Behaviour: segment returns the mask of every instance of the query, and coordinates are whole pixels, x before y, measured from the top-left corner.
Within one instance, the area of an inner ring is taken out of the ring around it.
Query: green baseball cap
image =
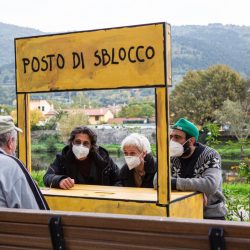
[[[176,129],[180,130],[184,132],[190,136],[195,137],[196,141],[198,141],[199,134],[199,130],[198,129],[194,124],[187,120],[183,118],[179,119],[172,127],[172,129]]]
[[[19,132],[23,132],[21,131],[23,130],[15,126],[13,119],[11,116],[0,116],[0,134],[3,134],[9,132],[13,130],[15,130]]]

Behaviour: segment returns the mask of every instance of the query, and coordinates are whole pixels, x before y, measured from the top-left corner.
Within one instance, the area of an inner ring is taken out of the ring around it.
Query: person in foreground
[[[76,184],[103,185],[120,185],[119,176],[119,169],[117,166],[109,156],[108,152],[103,148],[97,145],[97,136],[93,130],[85,126],[80,126],[73,129],[68,140],[68,145],[64,147],[61,153],[56,155],[56,160],[51,164],[43,178],[45,186],[50,187],[66,189],[70,189]]]
[[[171,185],[172,190],[191,191],[198,191],[204,193],[204,219],[220,219],[224,220],[227,213],[227,210],[225,206],[225,198],[222,192],[222,182],[221,159],[220,155],[213,149],[198,142],[199,132],[198,128],[191,122],[181,117],[173,126],[170,135],[170,159],[172,176]],[[157,181],[155,176],[154,183],[155,187]]]
[[[145,136],[141,134],[133,133],[128,136],[122,141],[121,146],[122,150],[124,154],[126,164],[121,168],[120,174],[120,178],[123,186],[130,187],[136,187],[153,188],[153,179],[155,174],[157,170],[157,164],[155,158],[152,156],[150,144],[148,140]]]
[[[11,116],[0,116],[0,207],[11,208],[36,209],[41,209],[45,210],[49,209],[49,208],[41,192],[29,174],[27,170],[20,160],[15,157],[15,153],[17,142],[17,131],[22,133],[21,129],[16,127]]]

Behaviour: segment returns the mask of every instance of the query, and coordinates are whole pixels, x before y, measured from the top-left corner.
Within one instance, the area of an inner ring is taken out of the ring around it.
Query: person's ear
[[[191,145],[194,145],[196,141],[195,137],[191,137],[189,140]]]
[[[13,142],[13,138],[10,138],[7,142],[7,144],[6,145],[9,150],[13,149],[12,148]]]
[[[6,147],[6,152],[9,154],[11,154],[13,150],[14,146],[15,139],[14,138],[10,138],[7,142]]]

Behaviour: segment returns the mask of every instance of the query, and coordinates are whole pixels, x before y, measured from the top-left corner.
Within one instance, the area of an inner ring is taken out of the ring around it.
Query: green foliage
[[[61,142],[58,134],[52,135],[46,135],[48,134],[41,136],[38,141],[38,143],[33,142],[32,145],[32,151],[35,152],[55,152],[59,151],[65,146],[64,143]]]
[[[239,177],[245,179],[247,183],[250,183],[250,158],[244,158],[240,163],[238,169],[238,171]]]
[[[58,141],[58,140],[53,137],[50,137],[46,140],[47,144],[47,151],[50,152],[55,152],[57,150],[57,146],[56,145]]]
[[[84,92],[76,92],[76,95],[72,98],[73,102],[70,106],[73,108],[81,108],[90,106],[91,102],[88,98]]]
[[[250,186],[247,184],[229,184],[225,183],[224,185],[223,183],[223,192],[226,198],[226,203],[229,213],[228,211],[227,219],[229,220],[250,221],[249,212],[249,202]]]
[[[229,139],[229,141],[216,144],[211,144],[212,147],[218,151],[222,158],[228,158],[228,157],[232,158],[236,158],[240,159],[241,151],[241,144],[240,142],[230,141]],[[250,155],[250,142],[249,140],[244,144],[245,146],[244,154],[247,155],[245,156]]]
[[[37,110],[30,110],[30,125],[32,130],[32,127],[37,125],[40,122],[38,121],[43,121],[45,119],[41,111],[36,109]]]
[[[35,180],[39,187],[44,187],[43,178],[43,177],[45,174],[45,170],[40,170],[38,171],[32,171],[31,174],[32,178]]]
[[[235,101],[245,97],[246,81],[242,79],[240,75],[225,65],[216,65],[210,67],[206,70],[189,71],[183,78],[180,84],[177,85],[170,95],[170,106],[171,114],[174,118],[175,121],[183,116],[199,125],[203,125],[206,123],[215,121],[214,111],[221,108],[225,100],[227,99]]]
[[[76,127],[89,124],[88,123],[88,118],[85,114],[84,116],[83,112],[81,113],[74,113],[64,114],[61,118],[58,123],[59,125],[59,135],[62,141],[67,142],[67,141],[72,130],[73,129]]]
[[[7,105],[0,105],[0,115],[10,115],[10,114],[13,109],[14,108]],[[0,86],[0,90],[1,92],[1,88]]]
[[[250,158],[246,158],[240,162],[239,166],[235,167],[236,173],[237,171],[238,176],[234,181],[234,183],[224,183],[223,186],[223,191],[225,195],[227,202],[227,207],[229,211],[227,218],[231,220],[250,221],[250,184],[249,186],[250,178]]]
[[[249,109],[245,108],[244,103],[245,102],[241,103],[240,100],[233,102],[228,99],[223,102],[221,109],[214,112],[216,117],[221,124],[229,124],[231,133],[236,136],[236,137],[239,141],[243,139],[247,139],[250,134],[250,120]]]
[[[217,144],[219,143],[218,138],[218,137],[220,134],[219,129],[219,125],[214,123],[207,123],[206,125],[205,123],[204,130],[205,128],[208,132],[206,139],[206,143],[209,145],[213,144]]]
[[[130,118],[134,117],[145,118],[149,118],[153,116],[155,116],[155,107],[153,102],[148,102],[140,103],[136,102],[134,103],[129,103],[128,106],[124,106],[117,116],[121,117],[125,117]]]

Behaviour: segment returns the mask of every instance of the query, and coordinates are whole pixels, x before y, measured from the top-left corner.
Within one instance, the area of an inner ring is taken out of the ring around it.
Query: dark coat
[[[80,162],[74,155],[70,146],[66,146],[62,151],[62,153],[56,155],[56,158],[52,164],[51,164],[43,178],[45,186],[50,187],[59,188],[59,182],[63,179],[69,177],[75,180],[75,184],[104,185],[113,185],[120,186],[121,184],[119,180],[119,169],[117,166],[109,156],[108,152],[104,148],[100,147],[92,148],[87,158],[91,164],[90,173],[88,177],[83,177],[80,172],[79,167]]]
[[[145,163],[144,164],[145,175],[143,176],[142,177],[142,186],[140,187],[147,188],[153,188],[153,180],[154,176],[157,171],[157,164],[156,160],[151,154],[147,154],[145,158],[144,159]],[[134,173],[133,175],[134,169],[130,170],[129,169],[127,165],[128,164],[124,164],[120,172],[120,177],[122,184],[122,186],[131,187],[136,187],[134,179]]]

